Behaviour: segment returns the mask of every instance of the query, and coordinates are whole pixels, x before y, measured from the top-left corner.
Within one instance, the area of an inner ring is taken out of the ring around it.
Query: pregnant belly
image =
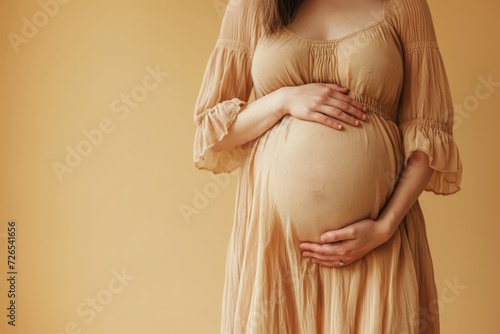
[[[349,127],[343,131],[334,130],[318,123],[303,121],[290,116],[286,117],[270,131],[261,143],[263,150],[261,165],[268,170],[268,189],[271,201],[282,224],[300,241],[318,241],[321,234],[326,231],[340,228],[365,218],[375,219],[391,194],[399,169],[399,140],[393,124],[372,115],[370,121],[357,128]]]

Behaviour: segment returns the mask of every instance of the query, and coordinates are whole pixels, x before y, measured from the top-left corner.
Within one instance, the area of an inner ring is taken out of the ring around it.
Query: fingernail
[[[363,111],[368,111],[368,110],[367,106],[363,106]]]
[[[355,126],[359,126],[360,123],[357,119],[355,122]]]
[[[367,115],[365,113],[362,117],[363,120],[366,120],[367,119]]]

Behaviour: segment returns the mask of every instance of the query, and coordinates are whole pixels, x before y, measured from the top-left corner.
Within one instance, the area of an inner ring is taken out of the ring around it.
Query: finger
[[[322,245],[320,244],[309,242],[304,242],[299,245],[299,246],[301,250],[306,251],[314,252],[318,252],[319,251]]]
[[[331,262],[338,261],[340,264],[339,260],[342,258],[338,255],[324,255],[312,252],[311,252],[306,251],[302,253],[302,256],[307,258],[311,258],[311,260],[316,259],[316,260],[327,261]]]
[[[304,251],[324,255],[331,255],[331,253],[328,248],[329,244],[325,244],[309,243],[305,242],[307,243],[301,243],[299,247]]]
[[[313,251],[317,250],[326,245],[333,245],[329,243],[321,243],[304,241],[299,244],[299,248],[303,250],[309,250]]]
[[[330,92],[331,97],[339,99],[343,101],[345,101],[351,104],[358,109],[363,111],[367,111],[368,109],[363,103],[352,98],[347,95],[349,91],[349,89],[341,86],[337,84],[326,84],[325,83],[321,84],[321,85],[328,88],[332,90],[332,92]]]
[[[322,85],[329,88],[334,90],[337,91],[346,93],[349,92],[349,89],[340,85],[331,83],[319,83]]]
[[[341,266],[340,261],[327,261],[321,260],[313,259],[310,261],[321,266],[329,268],[342,268],[347,266],[351,264],[353,262],[344,262],[343,266],[342,264]]]
[[[344,126],[340,123],[331,117],[324,114],[320,112],[311,112],[311,114],[305,119],[312,121],[320,123],[335,129],[339,130],[343,130]]]
[[[361,125],[361,121],[351,116],[347,113],[337,108],[326,105],[323,105],[319,107],[317,111],[328,116],[329,117],[346,123],[353,126],[357,126]]]
[[[314,245],[318,245],[316,243],[308,242],[302,242],[299,244],[299,248],[302,250],[312,250],[314,246]]]
[[[304,243],[299,246],[304,256],[309,256],[312,254],[316,254],[322,256],[332,256],[344,254],[345,248],[342,242],[335,243],[320,244],[310,243]]]
[[[299,245],[302,251],[304,256],[314,254],[321,256],[337,256],[343,253],[344,247],[341,243],[337,243],[329,244],[331,243],[324,244],[308,243]]]
[[[315,243],[309,242],[301,242],[299,245],[300,248],[303,249],[309,248],[309,244],[310,245]]]
[[[367,118],[366,112],[368,108],[364,104],[350,97],[339,92],[335,92],[330,96],[330,100],[326,103],[331,106],[344,111],[354,117],[360,120],[366,120]]]
[[[354,235],[355,231],[349,226],[336,230],[326,232],[321,235],[320,240],[325,243],[333,243],[341,241],[346,240],[354,239]]]
[[[333,98],[346,102],[352,105],[356,108],[362,111],[366,111],[369,109],[361,102],[356,100],[344,93],[340,91],[333,91],[330,96]]]

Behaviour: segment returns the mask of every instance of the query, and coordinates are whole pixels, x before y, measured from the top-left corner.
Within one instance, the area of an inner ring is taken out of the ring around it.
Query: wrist
[[[272,93],[275,100],[275,103],[274,103],[277,114],[280,118],[288,114],[288,108],[287,104],[288,98],[288,92],[290,88],[291,87],[284,87],[280,88]]]
[[[402,219],[398,219],[396,216],[389,214],[385,213],[380,216],[376,220],[376,222],[379,226],[381,233],[381,237],[386,241],[390,239],[397,229]]]

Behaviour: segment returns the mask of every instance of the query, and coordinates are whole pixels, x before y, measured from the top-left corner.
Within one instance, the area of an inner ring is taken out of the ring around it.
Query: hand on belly
[[[386,231],[384,222],[369,219],[365,219],[354,223],[344,228],[330,231],[322,235],[322,243],[308,242],[304,242],[300,243],[300,249],[303,257],[308,258],[313,262],[325,267],[332,268],[340,268],[353,263],[364,256],[369,252],[387,241],[393,235]]]
[[[387,200],[394,185],[395,178],[386,175],[396,175],[398,168],[394,150],[389,152],[383,137],[373,129],[373,123],[362,128],[341,132],[330,129],[322,125],[291,118],[276,131],[270,134],[266,148],[269,162],[269,194],[282,223],[289,225],[296,238],[300,241],[319,242],[320,235],[329,230],[338,229],[366,218],[374,219]]]

